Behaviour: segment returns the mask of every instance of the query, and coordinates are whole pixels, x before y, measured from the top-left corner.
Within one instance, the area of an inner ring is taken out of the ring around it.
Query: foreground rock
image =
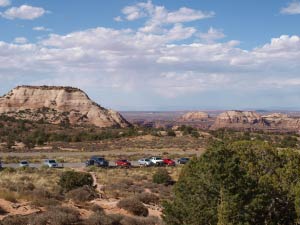
[[[43,121],[55,124],[65,123],[69,123],[73,125],[80,125],[85,124],[94,125],[100,127],[127,127],[131,125],[117,112],[106,109],[89,99],[89,97],[81,90],[76,88],[70,87],[44,86],[18,86],[2,97],[0,99],[0,114],[2,114],[19,119],[24,119],[34,121]]]

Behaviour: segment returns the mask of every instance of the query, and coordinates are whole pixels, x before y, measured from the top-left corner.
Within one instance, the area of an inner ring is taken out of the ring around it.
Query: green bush
[[[60,207],[55,206],[57,207],[49,207],[47,211],[37,215],[33,216],[30,225],[67,225],[74,224],[78,222],[80,218],[78,217],[80,216],[79,212],[71,208],[64,207],[58,206]]]
[[[59,184],[63,190],[67,192],[74,189],[85,186],[85,185],[90,186],[94,185],[93,184],[93,178],[91,174],[83,172],[70,171],[66,171],[62,173],[60,177]]]
[[[76,202],[85,202],[93,200],[96,198],[100,197],[99,196],[93,187],[92,187],[85,185],[85,186],[78,188],[74,189],[70,191],[66,194],[66,197],[71,199],[75,201]]]
[[[151,193],[147,193],[143,192],[145,193],[140,193],[135,195],[137,199],[145,204],[155,204],[159,203],[159,197],[156,195]]]
[[[172,137],[176,137],[176,133],[172,130],[169,130],[167,133],[167,135]]]
[[[159,169],[153,174],[153,178],[152,178],[154,183],[159,184],[170,184],[172,182],[172,178],[170,176],[168,172],[165,168],[161,168]]]
[[[187,224],[191,225],[206,224],[218,225],[231,224],[268,224],[272,225],[283,224],[298,224],[300,217],[300,182],[298,181],[300,176],[300,154],[293,150],[278,151],[264,142],[244,141],[237,141],[235,142],[226,144],[222,143],[214,143],[200,158],[191,160],[183,169],[180,175],[179,179],[174,188],[174,200],[164,203],[163,217],[166,225],[174,225]]]
[[[120,208],[124,209],[129,212],[133,214],[133,215],[140,216],[144,216],[144,217],[148,216],[148,212],[149,214],[147,207],[146,207],[136,198],[130,197],[132,198],[126,198],[119,201],[117,205]]]
[[[0,220],[0,225],[23,225],[28,224],[28,217],[19,215],[10,215],[6,217],[1,221]]]

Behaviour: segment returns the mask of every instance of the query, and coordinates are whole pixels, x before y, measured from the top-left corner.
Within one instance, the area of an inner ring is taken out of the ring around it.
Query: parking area
[[[145,164],[141,164],[141,162],[137,161],[126,161],[130,163],[129,165],[119,165],[117,162],[119,161],[106,161],[108,162],[108,166],[102,166],[95,163],[94,167],[95,166],[97,167],[118,168],[135,168],[145,166],[145,167],[156,166],[175,166],[181,164],[185,164],[183,163],[179,163],[178,159],[173,159],[175,160],[170,159],[161,159],[162,161],[158,163],[152,163],[147,165]],[[93,166],[94,165],[89,165],[88,166],[86,162],[79,162],[81,163],[73,162],[75,163],[69,162],[65,162],[67,163],[56,163],[58,164],[52,168],[73,168],[75,169],[80,168],[84,168],[89,166]],[[2,160],[2,168],[17,168],[22,167],[21,161],[20,163],[6,163]],[[45,162],[37,163],[30,163],[30,161],[26,161],[29,163],[26,167],[38,168],[45,167],[52,167],[49,165],[45,164]],[[168,163],[164,163],[164,161],[162,160],[167,160]],[[149,159],[147,158],[142,158],[145,159]]]

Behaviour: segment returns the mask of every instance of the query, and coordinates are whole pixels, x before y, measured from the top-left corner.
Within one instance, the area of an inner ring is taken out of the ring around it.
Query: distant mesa
[[[190,122],[195,121],[199,121],[204,120],[209,118],[209,114],[205,112],[196,111],[198,112],[189,112],[183,115],[178,119],[181,121],[186,121]]]
[[[261,115],[256,112],[252,111],[246,111],[232,110],[230,111],[224,112],[219,115],[212,126],[211,129],[215,130],[218,129],[223,128],[242,129],[255,128],[259,129],[264,127],[266,125]]]
[[[213,124],[209,129],[215,130],[224,128],[228,129],[245,130],[266,130],[279,132],[298,131],[300,130],[300,119],[298,118],[288,116],[287,114],[275,113],[267,115],[262,115],[254,111],[245,111],[233,110],[231,111],[223,112],[216,118]]]
[[[5,115],[19,119],[24,119],[34,121],[43,121],[54,124],[67,123],[74,125],[94,125],[98,127],[127,127],[131,124],[125,120],[118,112],[104,108],[91,100],[82,90],[73,87],[51,86],[18,86],[0,98],[0,114]]]

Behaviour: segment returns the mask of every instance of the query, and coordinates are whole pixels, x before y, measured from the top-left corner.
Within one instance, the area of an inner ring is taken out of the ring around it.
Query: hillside
[[[49,86],[18,86],[0,98],[0,114],[19,119],[34,121],[41,121],[55,124],[68,123],[74,125],[81,125],[83,124],[94,125],[98,127],[127,127],[131,125],[117,112],[106,109],[94,102],[80,89],[71,87]]]

